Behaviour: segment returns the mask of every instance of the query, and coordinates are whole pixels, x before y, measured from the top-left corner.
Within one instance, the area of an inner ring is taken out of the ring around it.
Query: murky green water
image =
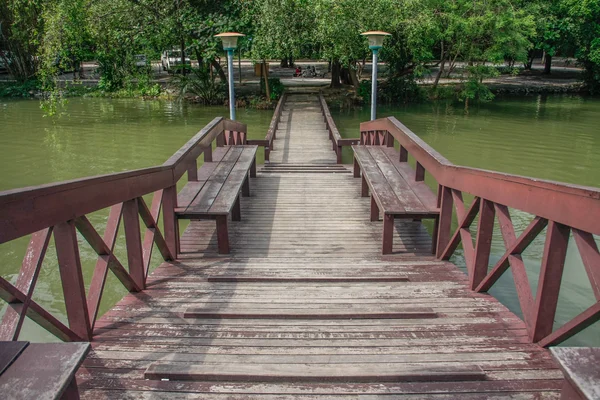
[[[228,115],[225,107],[209,108],[158,101],[89,99],[72,99],[68,108],[69,115],[56,120],[43,117],[36,101],[0,101],[0,190],[157,165],[162,163],[204,125],[216,116]],[[467,116],[462,108],[444,104],[413,105],[393,108],[379,107],[379,116],[395,116],[451,161],[458,164],[600,187],[600,100],[568,96],[498,99],[492,103],[473,107]],[[571,243],[557,318],[557,326],[593,303],[593,294],[575,248]],[[50,311],[66,321],[60,281],[58,277],[55,252],[51,243],[34,298]],[[0,276],[15,281],[27,243],[27,238],[0,245]],[[247,124],[250,138],[264,138],[273,111],[238,110],[238,120]],[[369,110],[342,112],[331,110],[343,136],[357,138],[359,122],[369,119]],[[520,312],[510,271],[490,291],[516,312]],[[543,249],[543,234],[523,254],[535,294],[540,257]],[[100,312],[105,311],[127,292],[110,273]],[[89,285],[96,258],[95,252],[80,240],[85,282]],[[597,323],[573,339],[569,343],[600,346],[600,330]],[[51,336],[28,322],[21,338],[32,340],[52,340]],[[102,210],[89,218],[102,234],[108,213]],[[515,211],[513,217],[517,231],[523,230],[532,217]],[[504,249],[500,234],[494,236],[492,264],[502,255]],[[127,260],[123,240],[119,240],[115,252],[119,259]],[[153,266],[159,264],[159,256],[155,253]],[[454,260],[459,264],[463,262],[460,253]],[[349,162],[352,156],[349,152],[344,159]]]
[[[203,107],[166,101],[89,99],[71,99],[68,106],[68,114],[56,119],[44,118],[37,101],[14,101],[0,100],[0,191],[20,187],[159,165],[164,162],[191,137],[215,117],[229,115],[226,107]],[[66,323],[66,316],[54,245],[51,241],[33,298],[54,315]],[[0,245],[0,276],[15,282],[29,238],[24,238]],[[248,125],[249,138],[263,139],[270,123],[273,111],[238,110],[237,119]],[[100,310],[104,313],[127,292],[117,279],[109,272]],[[97,256],[81,236],[79,241],[85,285],[89,287]],[[50,341],[57,340],[28,320],[20,337],[25,340]],[[87,216],[102,236],[107,219],[108,209]],[[124,263],[127,259],[122,226],[115,250],[116,256]],[[152,258],[154,267],[160,264],[160,256],[155,250]],[[263,151],[258,150],[257,160],[262,163]],[[0,304],[0,316],[3,312],[4,304]],[[146,196],[146,200],[149,205],[152,196]]]
[[[413,105],[398,107],[378,106],[378,117],[395,116],[435,149],[455,164],[596,187],[600,187],[600,99],[566,95],[562,96],[538,96],[497,99],[491,103],[471,107],[467,115],[462,107],[444,103]],[[556,328],[596,302],[575,244],[571,240],[569,247],[555,324]],[[359,122],[370,119],[370,111],[366,108],[362,110],[342,111],[331,110],[342,137],[359,137]],[[531,287],[535,297],[545,234],[545,230],[523,254]],[[490,292],[517,314],[521,313],[510,269],[493,288]],[[564,344],[600,346],[600,324],[597,322]],[[491,266],[503,255],[505,249],[499,229],[496,225],[492,247]],[[511,209],[514,224],[518,235],[529,223],[534,216]],[[464,259],[460,250],[452,260],[464,268]],[[349,151],[343,155],[346,162],[350,162],[352,155]],[[431,187],[435,187],[435,182],[429,176],[428,181]],[[471,227],[478,226],[476,220]]]

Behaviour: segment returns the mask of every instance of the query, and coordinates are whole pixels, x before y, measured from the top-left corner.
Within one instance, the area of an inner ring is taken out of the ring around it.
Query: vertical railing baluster
[[[140,229],[139,208],[137,199],[132,199],[123,203],[123,221],[124,225],[128,260],[129,270],[130,275],[138,287],[145,290],[145,283],[144,264],[141,237]]]
[[[92,340],[91,327],[86,299],[86,295],[77,240],[75,224],[72,220],[55,225],[54,230],[54,237],[66,309],[70,329],[80,337],[87,340]]]
[[[473,269],[470,279],[470,284],[471,290],[475,290],[487,275],[495,218],[495,210],[493,202],[482,199],[480,203],[479,219],[478,224]]]
[[[179,236],[178,221],[175,214],[175,209],[177,206],[177,189],[175,185],[163,189],[163,220],[164,228],[163,230],[166,243],[172,255],[177,258],[179,251]]]
[[[408,152],[406,148],[401,145],[400,148],[400,152],[399,161],[402,162],[407,162],[408,160]]]
[[[553,221],[549,221],[538,283],[537,294],[535,300],[535,304],[531,336],[532,342],[537,342],[552,333],[555,316],[568,244],[570,232],[570,228],[566,226]]]
[[[190,162],[188,166],[187,173],[188,181],[197,181],[198,179],[198,171],[197,160],[195,159],[191,161]]]
[[[415,181],[424,181],[425,177],[425,168],[418,162],[416,163],[415,176]]]
[[[450,188],[441,185],[440,189],[442,192],[441,196],[440,211],[437,234],[436,258],[441,258],[443,252],[449,243],[451,235],[451,225],[453,210],[453,201],[452,192]]]

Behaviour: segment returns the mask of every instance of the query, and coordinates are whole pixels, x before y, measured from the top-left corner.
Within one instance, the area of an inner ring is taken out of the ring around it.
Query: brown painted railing
[[[277,105],[275,110],[268,130],[264,140],[258,139],[252,139],[247,141],[248,144],[253,145],[264,147],[264,156],[265,162],[270,162],[270,153],[273,149],[273,143],[276,138],[276,133],[280,120],[283,110],[283,106],[288,95],[284,92],[280,98]]]
[[[394,117],[361,123],[361,144],[393,146],[396,139],[400,144],[399,161],[407,162],[409,153],[416,161],[415,180],[423,180],[427,171],[438,183],[438,202],[441,214],[437,234],[437,258],[447,260],[456,251],[458,244],[462,243],[471,289],[478,292],[487,292],[507,269],[511,269],[524,319],[532,341],[544,346],[555,345],[567,339],[600,319],[600,255],[594,236],[600,234],[600,189],[567,184],[454,165],[429,146]],[[596,299],[593,305],[556,330],[553,327],[569,238],[572,233]],[[532,294],[521,254],[547,226],[545,243],[536,296]],[[498,219],[506,251],[488,273],[492,237],[495,218]],[[520,210],[536,216],[519,236],[515,231],[508,208]],[[475,246],[469,229],[478,214],[479,219],[477,224]],[[463,200],[463,192],[476,196],[468,209]],[[454,211],[459,225],[454,233],[450,231]]]
[[[0,276],[0,297],[10,304],[0,325],[0,340],[17,340],[26,316],[62,340],[69,341],[91,340],[108,271],[112,271],[124,286],[133,293],[144,290],[151,260],[152,250],[155,243],[165,261],[177,258],[179,235],[174,210],[177,205],[177,183],[186,172],[189,181],[197,180],[197,159],[203,153],[205,161],[212,161],[212,142],[216,140],[217,146],[246,143],[246,125],[216,117],[162,165],[138,170],[0,192],[0,244],[31,234],[31,238],[15,285]],[[68,322],[68,327],[33,299],[34,290],[52,234],[54,239]],[[85,291],[77,234],[77,230],[98,255],[87,297]],[[85,215],[109,207],[110,211],[104,235],[100,235]],[[114,251],[121,219],[124,226],[128,268],[115,256]],[[142,196],[154,193],[152,203],[148,206]],[[161,209],[163,216],[163,230],[158,225]],[[140,232],[140,217],[144,227]]]
[[[341,164],[342,162],[342,154],[344,146],[351,146],[359,143],[359,139],[346,139],[342,138],[339,132],[331,115],[327,104],[323,94],[320,94],[319,97],[321,109],[324,117],[327,129],[329,133],[329,138],[332,142],[332,150],[336,153],[337,159],[336,163]]]

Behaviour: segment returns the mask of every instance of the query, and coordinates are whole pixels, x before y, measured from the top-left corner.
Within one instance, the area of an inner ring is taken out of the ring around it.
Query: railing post
[[[386,131],[386,140],[385,140],[387,148],[388,147],[394,147],[394,142],[395,140],[392,134],[388,131]]]
[[[178,221],[175,215],[175,209],[177,206],[177,189],[175,185],[163,189],[163,211],[164,237],[171,253],[176,259],[179,253],[179,236]]]
[[[198,173],[197,160],[195,159],[191,161],[189,166],[188,167],[187,171],[188,181],[197,181],[198,179]]]
[[[437,231],[438,237],[437,236],[436,256],[439,260],[441,257],[443,252],[449,243],[451,234],[451,225],[453,209],[453,199],[451,189],[444,186],[440,186],[441,193],[440,214]]]
[[[211,162],[213,161],[213,157],[212,146],[210,145],[203,149],[204,158],[204,162]]]
[[[91,340],[92,335],[82,271],[74,220],[69,221],[57,224],[54,228],[54,234],[57,256],[69,327],[73,332],[83,339]]]
[[[129,269],[129,274],[140,289],[145,289],[144,264],[140,229],[139,208],[137,198],[123,202],[123,220],[125,231],[126,244]]]
[[[416,164],[415,177],[415,181],[424,181],[425,175],[425,170],[423,166],[418,162]]]
[[[401,145],[400,148],[400,152],[399,161],[402,162],[407,162],[408,160],[408,152],[406,148]]]
[[[474,259],[472,273],[470,277],[470,284],[471,290],[475,290],[482,281],[487,275],[493,232],[495,216],[495,210],[493,202],[483,199],[480,203],[480,208]]]
[[[338,164],[342,164],[342,146],[338,145],[337,147],[336,156],[337,154],[336,163]]]
[[[532,342],[537,342],[552,333],[564,266],[570,233],[570,227],[551,221],[549,221],[538,283],[537,294],[535,301],[534,315],[533,319],[532,330],[530,334]]]

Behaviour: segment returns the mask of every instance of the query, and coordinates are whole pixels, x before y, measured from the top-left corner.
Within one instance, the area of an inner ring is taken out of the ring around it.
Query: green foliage
[[[223,105],[227,95],[225,82],[217,81],[209,72],[208,68],[203,67],[196,69],[192,69],[191,73],[186,75],[181,74],[173,76],[171,82],[178,90],[178,96],[181,100],[187,93],[197,97],[199,102],[205,105]]]
[[[40,83],[36,79],[32,79],[24,82],[12,82],[0,83],[0,98],[24,98],[31,97],[40,91]]]
[[[268,78],[270,93],[270,100],[278,100],[284,92],[285,88],[281,82],[279,78]],[[261,78],[260,87],[261,93],[265,93],[266,89],[265,85],[264,78]]]

